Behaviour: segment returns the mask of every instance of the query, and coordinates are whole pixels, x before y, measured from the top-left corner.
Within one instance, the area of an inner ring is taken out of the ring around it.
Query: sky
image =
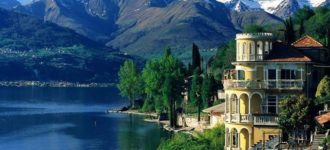
[[[23,5],[28,3],[32,1],[33,0],[18,0],[19,2],[23,4]]]

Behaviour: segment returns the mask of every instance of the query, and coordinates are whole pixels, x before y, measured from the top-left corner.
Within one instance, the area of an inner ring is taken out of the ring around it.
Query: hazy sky
[[[33,0],[17,0],[23,4],[26,4],[32,1]]]

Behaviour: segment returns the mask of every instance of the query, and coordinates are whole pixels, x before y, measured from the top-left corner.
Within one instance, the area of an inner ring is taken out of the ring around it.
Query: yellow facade
[[[272,50],[273,36],[269,33],[258,33],[256,34],[238,34],[236,38],[237,49],[236,54],[236,62],[232,62],[235,67],[234,74],[228,75],[223,82],[226,97],[225,102],[225,114],[226,140],[225,149],[232,150],[241,150],[256,149],[255,146],[259,144],[264,146],[268,144],[269,141],[279,137],[281,135],[281,131],[278,126],[278,101],[283,97],[294,94],[300,94],[304,92],[304,86],[306,78],[306,74],[309,70],[308,66],[304,63],[299,62],[295,63],[289,62],[268,62],[264,60]]]

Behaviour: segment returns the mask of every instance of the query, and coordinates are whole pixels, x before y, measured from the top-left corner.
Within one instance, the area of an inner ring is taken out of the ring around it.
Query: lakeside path
[[[129,110],[125,111],[117,110],[109,110],[111,109],[107,110],[107,113],[117,113],[128,114],[139,115],[148,117],[152,117],[156,118],[159,116],[155,113],[142,113],[137,110]]]
[[[125,111],[117,110],[109,110],[111,109],[107,110],[107,113],[116,113],[127,114],[138,115],[152,118],[150,119],[147,118],[143,120],[147,122],[152,122],[162,124],[163,129],[164,129],[170,132],[187,132],[195,130],[195,128],[189,127],[185,127],[173,128],[169,126],[169,121],[159,121],[158,117],[160,117],[155,113],[142,113],[137,110],[129,110]]]

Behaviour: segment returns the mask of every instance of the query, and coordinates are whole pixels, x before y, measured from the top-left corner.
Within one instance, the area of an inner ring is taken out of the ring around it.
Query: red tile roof
[[[309,36],[305,36],[301,38],[296,41],[297,42],[292,43],[292,46],[298,48],[312,48],[310,47],[317,48],[324,47],[323,45],[313,38]]]
[[[315,117],[316,121],[321,125],[323,126],[324,124],[330,121],[330,112],[323,114]]]
[[[281,42],[274,42],[273,47],[273,49],[265,59],[265,61],[276,62],[310,62],[313,60],[296,49]]]

